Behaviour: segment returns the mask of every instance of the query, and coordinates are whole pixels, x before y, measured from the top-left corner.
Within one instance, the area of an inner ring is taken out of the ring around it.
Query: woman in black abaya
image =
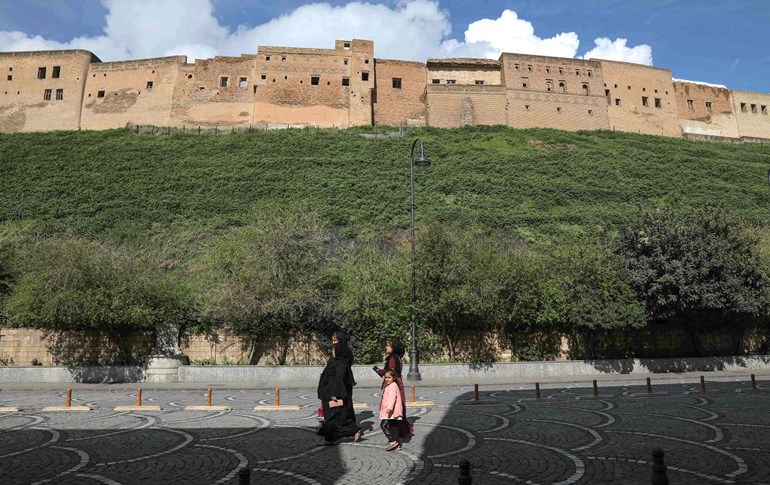
[[[352,391],[355,384],[352,371],[353,357],[346,334],[339,330],[332,334],[332,354],[325,368],[320,377],[317,393],[323,408],[324,423],[317,433],[324,438],[319,445],[333,445],[336,440],[353,435],[356,442],[360,440],[362,431],[356,421],[352,399]],[[342,404],[335,406],[331,405],[332,400]]]

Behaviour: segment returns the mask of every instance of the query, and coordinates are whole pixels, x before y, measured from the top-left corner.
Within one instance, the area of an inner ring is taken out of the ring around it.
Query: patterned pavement
[[[408,409],[415,426],[415,436],[405,439],[401,452],[387,452],[376,414],[380,389],[357,386],[355,399],[363,407],[356,412],[366,432],[360,444],[347,439],[332,447],[318,447],[316,409],[318,404],[312,386],[281,390],[281,403],[299,405],[301,410],[255,411],[255,405],[273,405],[272,390],[215,387],[212,404],[230,406],[230,411],[184,411],[184,406],[206,404],[206,389],[144,388],[143,405],[161,405],[162,411],[113,411],[114,406],[135,404],[136,390],[124,385],[74,389],[72,404],[93,406],[90,412],[42,412],[43,406],[64,405],[65,389],[5,389],[0,392],[0,406],[19,406],[22,412],[0,413],[0,484],[239,484],[238,469],[250,469],[252,484],[458,484],[459,459],[471,461],[473,484],[650,484],[653,448],[664,449],[670,484],[720,484],[733,483],[770,484],[770,393],[735,393],[751,386],[747,381],[710,382],[705,394],[697,382],[655,385],[655,397],[646,397],[645,385],[636,381],[600,390],[608,396],[591,397],[591,387],[543,388],[541,400],[535,400],[532,385],[483,384],[478,402],[473,402],[473,386],[421,385],[416,399],[436,403]]]

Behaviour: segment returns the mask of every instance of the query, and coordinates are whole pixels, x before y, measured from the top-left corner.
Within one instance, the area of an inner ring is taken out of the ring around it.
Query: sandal
[[[401,444],[397,442],[393,443],[388,443],[388,444],[385,448],[386,451],[400,451],[401,447]]]
[[[361,441],[362,437],[362,429],[360,429],[355,433],[354,438],[354,442],[357,443]]]

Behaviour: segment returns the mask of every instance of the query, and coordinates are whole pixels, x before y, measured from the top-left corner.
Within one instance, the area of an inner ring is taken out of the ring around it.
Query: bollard
[[[238,474],[238,484],[241,485],[248,485],[251,483],[250,480],[251,471],[248,467],[243,467],[239,469]]]
[[[209,387],[207,391],[207,406],[211,406],[212,396],[212,389]]]
[[[280,405],[280,390],[277,386],[275,389],[275,396],[274,405],[275,407],[279,407]]]
[[[142,388],[140,387],[137,389],[136,406],[141,406],[142,404]]]
[[[415,402],[416,401],[415,396],[415,386],[413,383],[411,386],[411,394],[410,398],[411,402]]]
[[[478,401],[479,399],[479,395],[478,384],[474,384],[474,401]]]
[[[703,394],[704,393],[706,392],[705,381],[704,377],[702,374],[700,377],[700,390]]]
[[[71,397],[72,393],[72,389],[68,387],[67,391],[65,403],[65,407],[71,407],[71,402],[72,398]]]
[[[593,396],[597,397],[598,395],[598,390],[597,381],[595,380],[593,380]]]
[[[659,448],[657,448],[652,451],[653,460],[652,469],[653,471],[651,479],[651,485],[667,485],[670,483],[666,473],[667,467],[664,462],[664,452]]]
[[[652,390],[651,381],[649,377],[647,377],[646,380],[647,394],[652,394]]]
[[[535,393],[536,399],[541,399],[540,385],[541,384],[537,383],[535,385]]]
[[[756,391],[757,389],[757,388],[755,376],[753,373],[750,375],[751,379],[751,386],[752,390]]]
[[[472,478],[470,473],[471,463],[466,459],[462,459],[459,463],[459,469],[460,471],[458,481],[458,485],[472,485]]]

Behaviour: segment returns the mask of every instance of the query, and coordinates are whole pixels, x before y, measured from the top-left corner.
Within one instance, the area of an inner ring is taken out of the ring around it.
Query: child
[[[396,424],[398,420],[403,419],[403,404],[400,391],[396,379],[396,373],[391,369],[387,369],[384,374],[384,379],[385,385],[383,389],[380,410],[381,428],[383,432],[388,440],[386,451],[398,451],[401,449],[400,436]]]

